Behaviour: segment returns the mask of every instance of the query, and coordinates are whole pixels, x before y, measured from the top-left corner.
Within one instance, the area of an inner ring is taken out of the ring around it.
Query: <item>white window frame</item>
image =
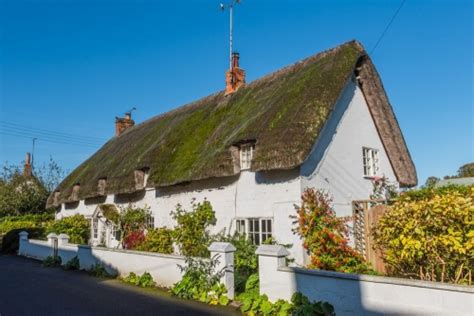
[[[362,149],[363,155],[363,167],[364,177],[373,177],[378,176],[380,172],[379,163],[379,150],[374,148],[367,147],[363,147]]]
[[[99,234],[99,219],[96,217],[95,216],[92,220],[93,239],[97,240],[99,237],[98,232]]]
[[[251,168],[251,163],[253,158],[253,154],[255,149],[255,145],[251,144],[245,144],[240,146],[240,169],[243,170],[247,170]]]
[[[255,217],[249,218],[237,218],[234,220],[235,226],[235,231],[240,234],[244,234],[254,245],[258,245],[262,244],[266,240],[274,236],[274,228],[273,219],[268,217],[261,217],[263,218]]]
[[[147,220],[147,225],[146,223],[147,229],[154,229],[155,227],[155,220],[154,216],[149,216]]]

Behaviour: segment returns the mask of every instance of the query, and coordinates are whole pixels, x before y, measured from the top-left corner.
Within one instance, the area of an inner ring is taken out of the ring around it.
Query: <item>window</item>
[[[241,170],[251,169],[251,163],[253,156],[254,149],[254,145],[248,144],[246,145],[242,145],[240,148],[240,164]]]
[[[363,147],[363,158],[364,176],[371,177],[376,176],[379,172],[379,165],[378,150],[370,148]]]
[[[153,216],[149,216],[147,220],[146,227],[149,229],[154,229],[155,225],[154,224],[154,218]]]
[[[236,222],[236,231],[237,233],[242,235],[246,235],[246,220],[244,219],[237,219]]]
[[[264,218],[250,218],[246,219],[235,219],[236,229],[237,233],[246,235],[251,241],[254,245],[259,245],[267,240],[267,239],[272,237],[272,219]],[[245,229],[248,228],[248,230]]]
[[[98,238],[98,228],[99,222],[98,218],[93,218],[93,224],[92,222],[93,230],[93,238],[96,239]]]

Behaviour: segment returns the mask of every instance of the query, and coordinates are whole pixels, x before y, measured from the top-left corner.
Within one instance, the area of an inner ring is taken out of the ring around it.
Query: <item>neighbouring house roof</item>
[[[257,142],[252,164],[252,171],[283,169],[292,169],[302,164],[308,156],[323,127],[348,81],[356,74],[400,186],[413,186],[417,184],[416,171],[400,129],[377,72],[369,57],[360,43],[352,41],[320,53],[254,81],[228,96],[222,91],[148,120],[125,131],[121,136],[112,138],[99,150],[70,174],[59,186],[56,194],[52,194],[48,202],[49,206],[107,194],[131,193],[144,188],[137,183],[137,170],[148,170],[147,187],[167,186],[190,181],[215,177],[231,176],[240,172],[235,144],[250,141]],[[99,179],[106,179],[106,189],[97,190]]]
[[[436,187],[441,187],[449,185],[474,185],[474,177],[465,177],[461,178],[453,178],[440,180],[440,181],[436,183]]]

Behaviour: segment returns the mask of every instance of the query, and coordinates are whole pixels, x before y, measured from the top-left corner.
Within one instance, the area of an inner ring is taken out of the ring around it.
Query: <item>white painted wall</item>
[[[258,249],[259,255],[259,269],[260,293],[268,296],[273,302],[279,299],[289,300],[295,292],[300,292],[313,301],[327,301],[333,305],[337,315],[445,315],[472,316],[474,312],[474,287],[454,285],[432,282],[384,277],[348,274],[318,270],[312,270],[290,267],[286,267],[284,251],[278,246],[266,246],[265,249]]]
[[[210,201],[216,213],[217,223],[212,229],[213,233],[223,232],[232,233],[235,229],[233,221],[235,218],[266,217],[273,219],[274,237],[279,243],[292,244],[291,255],[300,264],[304,263],[305,254],[299,238],[292,233],[293,221],[289,216],[294,214],[294,204],[299,204],[302,191],[307,187],[311,187],[327,189],[334,197],[335,210],[338,216],[352,215],[351,202],[358,199],[368,199],[372,191],[371,181],[363,177],[363,169],[362,146],[379,149],[380,169],[391,181],[395,181],[395,177],[361,91],[352,80],[345,89],[321,135],[308,158],[300,168],[287,171],[258,172],[242,171],[238,176],[195,181],[188,184],[156,189],[148,188],[144,193],[133,195],[128,199],[121,196],[108,195],[101,203],[114,203],[120,206],[125,206],[132,201],[138,207],[149,206],[154,217],[156,227],[166,226],[171,228],[174,224],[169,214],[178,203],[189,209],[193,197],[198,201],[206,199]],[[63,205],[57,217],[69,216],[78,213],[91,217],[99,201],[93,203],[81,201],[69,209]]]
[[[338,216],[352,216],[352,200],[365,200],[369,198],[373,188],[371,180],[364,177],[362,148],[367,147],[379,150],[380,170],[380,176],[384,175],[393,183],[398,184],[386,152],[379,136],[362,92],[356,83],[350,81],[343,93],[321,135],[307,160],[301,167],[302,178],[301,183],[302,190],[308,187],[321,188],[329,191],[334,199],[334,208]]]

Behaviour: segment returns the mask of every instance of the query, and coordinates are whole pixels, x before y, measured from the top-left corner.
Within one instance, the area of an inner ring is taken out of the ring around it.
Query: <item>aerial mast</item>
[[[232,59],[233,49],[233,13],[234,5],[239,4],[241,0],[232,0],[227,4],[220,3],[220,7],[223,12],[227,7],[229,9],[230,19],[230,24],[229,43],[230,48],[229,57],[230,68],[232,71],[233,67]]]

